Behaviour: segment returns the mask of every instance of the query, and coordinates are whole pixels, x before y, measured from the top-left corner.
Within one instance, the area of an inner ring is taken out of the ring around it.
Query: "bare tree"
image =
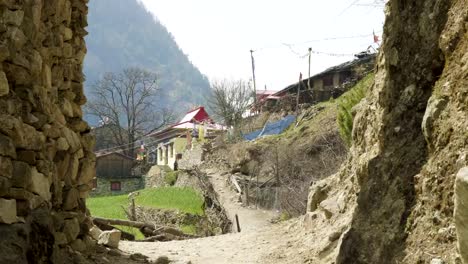
[[[126,155],[134,156],[135,141],[139,140],[143,135],[149,131],[153,131],[165,125],[173,120],[173,115],[166,109],[158,109],[155,102],[160,94],[160,90],[157,85],[157,78],[155,74],[139,68],[128,68],[119,73],[106,73],[103,78],[95,83],[92,87],[93,96],[86,106],[88,113],[97,116],[106,125],[115,144],[120,146]]]
[[[229,127],[233,126],[235,128],[239,127],[243,117],[243,115],[249,108],[252,102],[253,96],[254,96],[253,91],[249,84],[243,80],[228,80],[219,80],[212,82],[212,96],[208,99],[209,105],[215,116],[223,120],[225,125]]]

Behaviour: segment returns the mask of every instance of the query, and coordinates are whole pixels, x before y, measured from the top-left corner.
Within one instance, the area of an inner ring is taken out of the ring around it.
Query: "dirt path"
[[[232,233],[218,236],[189,240],[165,242],[136,242],[122,241],[119,248],[130,253],[141,253],[150,257],[151,260],[155,260],[161,256],[168,256],[173,263],[214,263],[265,263],[265,257],[277,248],[287,247],[287,241],[291,240],[293,237],[283,225],[271,224],[270,221],[276,214],[275,212],[262,210],[251,209],[243,207],[237,201],[237,196],[231,189],[226,186],[226,178],[212,171],[206,171],[215,189],[219,196],[220,201],[226,209],[232,220],[236,213],[239,217],[242,231],[239,233]],[[282,260],[276,263],[284,263]]]
[[[237,213],[240,222],[241,230],[246,232],[255,231],[261,228],[266,227],[271,225],[270,220],[278,215],[274,211],[243,207],[239,201],[238,203],[238,195],[227,185],[227,176],[220,175],[214,170],[206,170],[208,177],[212,183],[221,203],[227,212],[234,225],[233,231],[235,231],[235,216]]]

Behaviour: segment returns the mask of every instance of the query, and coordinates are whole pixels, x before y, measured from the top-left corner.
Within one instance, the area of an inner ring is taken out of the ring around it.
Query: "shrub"
[[[168,171],[170,172],[166,172],[164,178],[165,183],[169,185],[169,186],[173,186],[176,182],[178,177],[178,171]]]
[[[337,100],[338,104],[338,109],[337,120],[340,134],[344,142],[350,147],[352,142],[352,137],[353,121],[354,117],[352,113],[352,108],[362,100],[365,96],[367,91],[372,84],[374,80],[374,73],[369,74],[360,81],[347,92],[345,93]]]

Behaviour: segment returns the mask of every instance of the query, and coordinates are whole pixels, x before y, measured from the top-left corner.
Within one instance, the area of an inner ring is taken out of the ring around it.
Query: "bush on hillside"
[[[352,137],[353,121],[354,117],[352,113],[352,108],[357,104],[365,97],[366,93],[369,88],[373,83],[374,79],[374,74],[372,73],[366,76],[347,92],[342,95],[337,102],[338,102],[338,110],[337,119],[340,135],[349,148],[352,142]]]
[[[169,185],[169,186],[173,186],[176,182],[178,177],[178,171],[168,171],[170,172],[166,172],[164,178],[165,183]]]

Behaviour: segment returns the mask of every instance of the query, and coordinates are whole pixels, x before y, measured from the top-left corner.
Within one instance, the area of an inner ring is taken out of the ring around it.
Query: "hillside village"
[[[135,57],[114,72],[97,72],[108,56],[104,48],[94,49],[105,36],[97,34],[96,40],[86,41],[87,27],[97,31],[108,25],[95,17],[88,21],[88,8],[102,5],[79,0],[56,1],[0,1],[0,253],[0,263],[274,263],[352,264],[356,263],[468,264],[468,8],[465,1],[384,1],[386,19],[382,37],[371,34],[376,47],[357,52],[352,59],[310,74],[311,48],[309,52],[309,75],[278,90],[257,87],[252,49],[252,80],[213,80],[208,93],[205,78],[180,50],[168,31],[137,2],[123,0],[108,9],[120,13],[124,22],[124,9],[129,6],[145,13],[132,21],[151,21],[162,28],[158,31],[171,46],[154,68],[134,66]],[[86,84],[83,64],[94,80],[95,84]],[[123,37],[108,45],[113,48],[126,44]],[[148,31],[130,27],[131,37]],[[139,58],[148,66],[154,61],[139,54]],[[93,47],[92,56],[84,62],[87,49]],[[169,74],[172,65],[183,70]],[[169,54],[179,59],[171,65]],[[160,83],[160,74],[170,75]]]

